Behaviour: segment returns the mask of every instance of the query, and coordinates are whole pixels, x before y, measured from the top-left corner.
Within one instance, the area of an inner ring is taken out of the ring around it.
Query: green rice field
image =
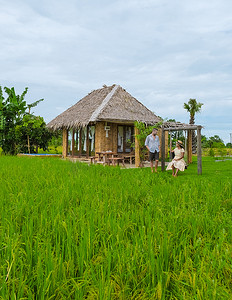
[[[56,158],[37,158],[0,156],[0,293],[0,299],[153,299],[224,299],[232,299],[232,160],[218,161],[210,157],[203,158],[203,176],[197,176],[197,165],[195,161],[187,170],[176,178],[172,177],[170,172],[152,174],[149,168],[137,169],[121,169],[117,167],[106,167],[81,163],[74,163]]]

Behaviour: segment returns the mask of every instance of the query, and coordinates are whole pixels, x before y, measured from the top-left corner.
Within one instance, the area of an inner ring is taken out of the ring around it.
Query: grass
[[[232,197],[231,193],[232,161],[215,162],[213,158],[208,157],[203,159],[203,175],[198,177],[196,161],[177,178],[173,178],[169,172],[152,174],[149,169],[124,169],[74,163],[54,158],[0,157],[0,170],[1,174],[0,193],[0,299],[232,299]]]

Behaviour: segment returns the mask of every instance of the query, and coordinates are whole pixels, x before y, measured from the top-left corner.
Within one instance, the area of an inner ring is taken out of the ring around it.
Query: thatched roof
[[[79,101],[74,105],[59,115],[57,117],[47,124],[47,127],[55,130],[65,128],[77,128],[86,126],[91,123],[96,123],[97,121],[120,122],[131,123],[138,121],[148,124],[154,124],[161,121],[159,117],[158,117],[141,103],[133,97],[123,88],[117,85],[113,85],[111,86],[103,86],[103,88],[93,91]]]

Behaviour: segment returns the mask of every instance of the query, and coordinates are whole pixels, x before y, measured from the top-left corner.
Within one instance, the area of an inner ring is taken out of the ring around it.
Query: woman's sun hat
[[[183,143],[181,140],[178,140],[177,142],[180,147],[184,148]]]

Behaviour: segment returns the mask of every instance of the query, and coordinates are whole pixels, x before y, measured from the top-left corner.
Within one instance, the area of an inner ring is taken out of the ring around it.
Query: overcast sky
[[[182,107],[192,97],[203,103],[202,112],[196,116],[196,123],[204,126],[203,133],[208,136],[219,135],[226,143],[230,141],[229,135],[232,131],[232,0],[198,0],[192,1],[184,0],[84,0],[23,0],[0,0],[0,86],[15,87],[17,93],[21,94],[25,87],[30,87],[26,99],[28,103],[42,98],[46,99],[34,110],[34,114],[41,115],[48,122],[93,90],[106,85],[118,84],[158,115],[164,118],[173,118],[182,122],[189,122],[188,114]]]

